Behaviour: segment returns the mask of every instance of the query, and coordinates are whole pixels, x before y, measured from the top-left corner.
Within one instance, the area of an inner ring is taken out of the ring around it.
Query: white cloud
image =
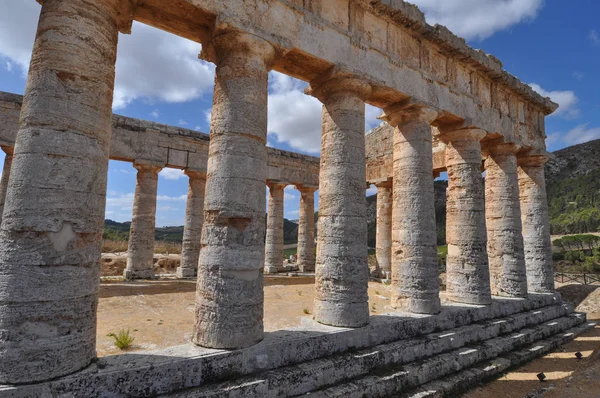
[[[377,194],[377,187],[375,185],[371,184],[369,188],[366,191],[366,196],[371,196]]]
[[[588,124],[580,124],[566,133],[562,133],[560,132],[549,134],[547,140],[547,144],[555,143],[560,141],[567,145],[573,145],[582,143],[594,140],[600,138],[600,127],[594,128],[588,128]]]
[[[132,35],[119,35],[118,56],[116,66],[116,78],[113,105],[114,109],[122,108],[134,100],[142,98],[149,101],[183,102],[198,98],[212,90],[214,78],[214,65],[197,59],[201,48],[199,44],[134,21]],[[9,62],[16,63],[26,75],[29,64],[41,6],[34,1],[0,0],[0,55],[8,58]]]
[[[483,40],[498,32],[518,23],[535,18],[543,5],[543,0],[410,0],[415,4],[425,13],[428,23],[445,25],[454,33],[469,40],[474,39]]]
[[[572,73],[572,75],[575,79],[579,81],[583,80],[584,76],[585,76],[583,72],[576,71]]]
[[[168,168],[164,168],[159,172],[159,176],[165,179],[170,180],[178,180],[184,177],[185,177],[184,171],[179,169]]]
[[[151,112],[151,116],[156,119],[158,119],[160,115],[158,110],[153,110],[155,111]]]
[[[185,194],[178,196],[174,197],[166,195],[157,195],[157,200],[158,202],[162,201],[173,202],[186,202],[187,200],[187,194]]]
[[[6,61],[6,66],[5,66],[7,71],[10,72],[11,72],[13,68],[13,64],[9,61]]]
[[[589,38],[594,45],[600,45],[600,36],[596,30],[594,29],[592,29],[589,34]]]
[[[365,130],[366,132],[380,125],[383,122],[377,119],[382,113],[382,109],[366,104],[365,111]]]
[[[539,85],[534,83],[528,85],[541,95],[545,97],[550,97],[555,102],[559,104],[559,108],[550,116],[560,116],[569,119],[573,119],[579,116],[580,112],[577,106],[579,101],[574,92],[572,91],[547,91]]]

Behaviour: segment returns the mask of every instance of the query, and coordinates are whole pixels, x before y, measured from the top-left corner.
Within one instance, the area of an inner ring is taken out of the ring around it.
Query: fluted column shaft
[[[5,157],[0,184],[0,225],[1,223],[3,210],[5,205],[10,173],[13,157],[13,148],[9,147],[1,147],[5,153]]]
[[[365,159],[365,139],[364,128],[365,108],[364,99],[370,92],[370,86],[360,81],[349,78],[331,80],[319,86],[311,84],[312,93],[324,103],[323,110],[319,187],[319,210],[314,313],[314,319],[323,324],[345,327],[359,327],[369,323],[368,293],[367,232],[365,185],[366,168]]]
[[[485,162],[486,175],[485,180],[485,207],[486,211],[487,243],[492,295],[520,298],[527,297],[527,282],[524,255],[518,180],[516,152],[519,147],[509,144],[500,144],[490,149],[489,154]]]
[[[104,217],[114,81],[114,69],[118,36],[117,21],[118,0],[45,0],[41,10],[21,113],[0,236],[0,383],[28,383],[65,375],[87,366],[95,356],[97,295],[99,282],[99,265]]]
[[[265,212],[265,187],[267,164],[266,140],[267,122],[268,71],[275,54],[271,45],[255,36],[231,32],[215,36],[210,46],[213,51],[216,70],[211,121],[211,132],[204,209],[204,219],[196,295],[196,317],[193,335],[193,343],[212,348],[243,348],[259,342],[263,337],[263,287]]]
[[[265,273],[276,273],[283,270],[283,248],[284,238],[283,234],[284,214],[284,190],[287,184],[281,184],[270,182],[268,184],[269,190],[268,209],[265,246]]]
[[[544,169],[547,157],[543,156],[532,156],[518,159],[518,178],[520,197],[521,215],[523,231],[525,259],[528,291],[532,293],[554,293],[554,275],[547,199]]]
[[[126,279],[148,279],[154,277],[153,265],[155,234],[156,208],[158,178],[158,174],[161,168],[151,164],[135,163],[134,166],[137,170],[137,175],[128,246],[127,259],[127,264],[123,274]]]
[[[195,277],[197,270],[200,250],[201,248],[201,238],[203,219],[204,194],[206,181],[206,174],[186,169],[185,173],[188,177],[188,189],[185,220],[182,245],[181,262],[176,271],[176,277],[182,278]]]
[[[448,175],[447,206],[447,221],[446,225],[448,249],[447,262],[447,292],[449,300],[469,304],[491,304],[490,281],[487,250],[484,193],[481,169],[482,161],[481,148],[479,140],[486,134],[481,130],[473,129],[471,130],[461,130],[446,134],[442,138],[446,140],[447,144],[445,155]]]
[[[377,190],[376,228],[376,248],[377,270],[378,276],[384,278],[391,274],[392,238],[392,214],[393,194],[391,182],[376,184]]]
[[[437,239],[435,217],[434,196],[431,124],[437,116],[437,112],[426,107],[400,108],[396,106],[385,110],[386,118],[394,127],[393,174],[392,257],[392,306],[408,311],[417,313],[436,314],[440,309],[438,260],[437,262]]]
[[[301,192],[299,214],[298,233],[297,264],[301,272],[313,272],[315,269],[315,257],[314,234],[315,223],[314,222],[314,194],[317,188],[302,186],[296,188]]]

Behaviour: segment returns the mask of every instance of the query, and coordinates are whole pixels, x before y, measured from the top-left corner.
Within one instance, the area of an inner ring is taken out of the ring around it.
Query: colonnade
[[[118,29],[122,22],[121,0],[45,0],[42,7],[9,180],[0,236],[0,343],[3,359],[0,363],[0,383],[28,383],[62,376],[86,367],[95,358],[96,316],[98,297],[100,247],[104,215]],[[264,220],[265,201],[268,74],[280,53],[268,42],[254,35],[219,27],[203,45],[203,57],[216,64],[209,153],[204,195],[193,342],[204,347],[232,349],[247,347],[263,340],[263,270],[265,265]],[[366,207],[365,194],[365,103],[377,92],[371,83],[342,68],[335,66],[316,74],[306,92],[323,102],[319,194],[318,248],[316,257],[314,319],[320,323],[341,327],[359,327],[369,323]],[[393,305],[414,312],[433,314],[440,310],[435,241],[430,125],[439,114],[436,110],[404,101],[385,107],[386,119],[395,127],[391,259]],[[444,131],[449,179],[448,200],[448,292],[451,300],[472,304],[490,304],[491,296],[484,201],[480,170],[482,129]],[[509,258],[500,266],[501,294],[514,294],[514,276],[524,277],[522,267],[526,266],[528,292],[553,292],[548,220],[543,173],[543,156],[506,161],[496,158],[498,174],[517,164],[525,262]],[[139,163],[132,243],[143,249],[142,262],[148,262],[149,233],[140,229],[142,225],[152,228],[158,166]],[[515,243],[512,232],[495,236],[494,254]],[[303,227],[310,236],[310,192],[303,197]],[[280,233],[274,217],[270,243],[278,243]],[[511,212],[507,221],[516,232],[517,212]],[[303,253],[309,259],[311,240],[304,237]],[[502,178],[505,184],[515,184],[514,171]],[[197,239],[197,219],[189,231],[190,239]],[[142,274],[130,258],[127,272]],[[276,198],[273,213],[282,211]],[[511,189],[510,203],[514,205],[515,191]],[[200,184],[189,189],[201,192]],[[182,264],[182,275],[190,268]],[[275,257],[278,248],[267,253]],[[497,195],[499,201],[509,196]]]

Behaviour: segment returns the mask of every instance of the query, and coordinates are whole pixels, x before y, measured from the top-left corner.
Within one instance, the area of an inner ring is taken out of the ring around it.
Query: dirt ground
[[[101,283],[98,313],[97,349],[99,356],[114,355],[122,352],[107,335],[128,328],[136,339],[129,351],[153,349],[186,343],[190,340],[194,317],[195,281],[187,280],[160,280],[156,281]],[[530,398],[536,397],[551,398],[581,398],[600,397],[600,325],[558,350],[508,373],[498,379],[465,393],[464,398]],[[314,277],[270,277],[265,279],[265,328],[267,332],[289,328],[300,324],[303,317],[312,317]],[[600,286],[565,285],[557,287],[564,299],[574,302],[577,310],[587,312],[589,320],[600,320]],[[389,310],[390,287],[372,281],[368,286],[372,314]],[[535,376],[542,371],[548,376],[545,382],[539,382]],[[578,361],[574,355],[579,350],[585,357]]]
[[[513,370],[493,381],[464,394],[462,398],[600,398],[600,325],[579,336],[573,341],[561,347],[556,351]],[[577,284],[558,284],[557,288],[565,300],[575,303],[577,311],[587,312],[588,321],[594,321],[600,323],[600,286],[585,286]],[[546,381],[539,382],[536,375],[542,371],[546,376]],[[580,360],[576,359],[575,352],[581,352],[584,357]]]
[[[189,342],[194,320],[195,281],[181,280],[159,280],[157,281],[102,283],[100,287],[100,297],[98,309],[97,348],[99,356],[119,354],[121,350],[115,347],[113,339],[106,335],[116,333],[122,329],[129,330],[135,338],[133,345],[128,351],[145,350],[172,346]],[[314,277],[267,277],[265,281],[265,310],[264,321],[265,331],[276,331],[299,325],[303,317],[311,317],[313,303]],[[371,282],[369,286],[369,298],[371,313],[383,312],[389,303],[390,292],[388,287],[382,284]]]

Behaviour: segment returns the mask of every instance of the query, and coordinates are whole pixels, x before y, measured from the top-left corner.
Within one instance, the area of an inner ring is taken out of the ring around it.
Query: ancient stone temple
[[[400,0],[256,0],[39,0],[42,6],[23,103],[7,93],[0,98],[0,145],[7,154],[0,192],[3,208],[0,235],[0,396],[21,397],[48,396],[242,396],[275,397],[300,395],[370,397],[445,395],[555,348],[591,325],[555,292],[543,166],[546,159],[544,118],[558,107],[505,71],[497,58],[471,48],[442,26],[429,26],[418,8]],[[126,278],[151,277],[157,174],[163,166],[184,169],[189,178],[184,254],[178,277],[197,276],[195,322],[190,343],[165,349],[96,359],[95,347],[101,241],[109,159],[132,161],[138,172]],[[134,20],[201,43],[202,58],[216,65],[210,137],[111,115],[118,33],[129,33]],[[298,263],[303,271],[315,271],[315,314],[299,328],[265,334],[263,324],[263,275],[281,267],[282,190],[292,184],[302,193]],[[323,103],[320,160],[266,148],[268,73],[273,69],[310,83],[306,92]],[[393,297],[389,313],[373,316],[369,314],[365,183],[377,184],[379,193],[377,247],[380,272],[390,274]],[[448,173],[448,254],[446,292],[440,292],[433,199],[433,177],[442,170]],[[365,102],[382,109],[385,125],[364,135]],[[316,259],[314,253],[314,193],[318,188],[319,210]],[[268,218],[265,229],[265,189],[269,188]]]

